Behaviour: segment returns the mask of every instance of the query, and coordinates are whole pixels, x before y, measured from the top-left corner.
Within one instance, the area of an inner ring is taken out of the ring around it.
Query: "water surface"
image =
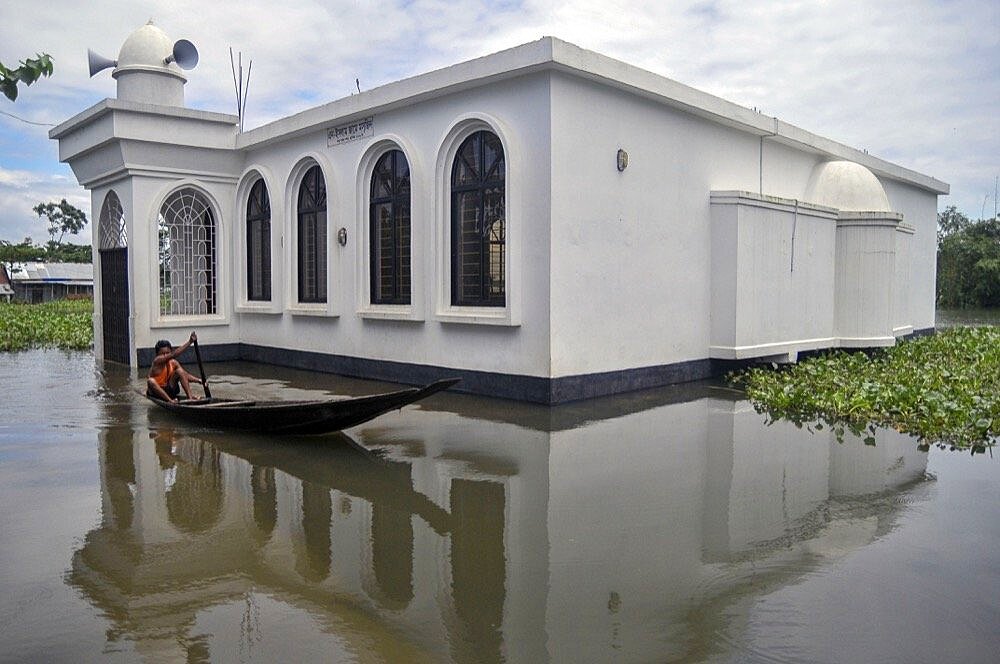
[[[987,662],[1000,650],[1000,477],[996,459],[937,450],[920,453],[914,440],[889,430],[878,432],[876,447],[780,423],[770,426],[735,392],[706,385],[664,389],[552,408],[446,393],[335,436],[281,439],[200,429],[153,409],[133,391],[143,380],[122,368],[97,371],[89,354],[33,351],[0,357],[0,534],[0,660],[9,661],[644,662],[648,661]],[[392,386],[258,365],[210,364],[216,395],[298,397],[373,393]]]
[[[977,326],[1000,325],[1000,309],[995,308],[991,309],[936,309],[936,328],[943,329],[958,326]]]

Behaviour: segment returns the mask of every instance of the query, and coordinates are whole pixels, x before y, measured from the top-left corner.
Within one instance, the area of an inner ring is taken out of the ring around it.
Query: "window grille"
[[[452,304],[458,306],[505,306],[505,160],[502,144],[496,135],[487,131],[476,131],[461,144],[453,164],[451,186],[451,212]]]
[[[114,249],[127,247],[127,234],[124,211],[119,198],[114,191],[110,191],[105,198],[100,212],[99,223],[99,249]]]
[[[158,221],[160,284],[160,315],[196,315],[215,314],[217,310],[216,293],[216,225],[210,206],[204,195],[192,188],[183,188],[171,194],[161,208]]]
[[[372,304],[409,304],[411,288],[410,175],[408,163],[401,150],[391,150],[383,155],[377,162],[372,175],[370,199],[370,295]]]
[[[297,210],[298,232],[298,301],[305,303],[325,303],[327,298],[327,226],[325,181],[320,168],[317,164],[308,170],[299,188]]]
[[[259,179],[251,189],[247,205],[246,220],[247,262],[247,299],[253,301],[269,301],[271,297],[271,253],[270,249],[271,215],[268,191],[263,179]]]

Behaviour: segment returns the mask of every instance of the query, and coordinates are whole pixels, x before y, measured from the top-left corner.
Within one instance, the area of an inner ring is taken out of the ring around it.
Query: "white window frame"
[[[361,318],[376,319],[421,321],[425,319],[423,303],[427,295],[424,286],[424,265],[426,261],[425,220],[425,184],[422,179],[423,170],[416,159],[416,152],[407,140],[393,134],[387,134],[382,136],[365,150],[357,163],[357,197],[358,205],[355,235],[358,240],[356,254],[358,292],[356,306],[356,311]],[[382,156],[392,150],[400,150],[406,158],[410,169],[411,193],[410,208],[411,268],[410,281],[411,285],[410,304],[372,304],[371,299],[371,255],[370,218],[371,180],[375,165]]]
[[[462,116],[456,119],[441,140],[435,171],[436,193],[435,234],[435,270],[434,319],[443,323],[474,324],[515,327],[521,325],[522,297],[521,209],[520,192],[524,189],[521,185],[520,151],[511,131],[496,118],[486,114],[477,113]],[[505,307],[455,306],[451,302],[451,177],[454,160],[463,141],[475,132],[484,130],[494,133],[500,140],[504,150],[505,168]]]
[[[339,294],[334,288],[335,276],[338,272],[340,263],[337,241],[337,231],[332,223],[333,211],[337,208],[333,172],[330,162],[321,153],[307,152],[298,159],[289,174],[285,190],[285,237],[290,239],[285,248],[285,264],[289,266],[284,292],[286,304],[284,310],[293,315],[308,316],[335,317],[339,316],[339,309],[337,305]],[[298,300],[298,216],[297,204],[299,188],[305,175],[313,165],[318,165],[324,177],[327,198],[326,215],[327,245],[326,286],[327,298],[325,303],[303,303]]]
[[[150,282],[149,293],[150,328],[189,328],[193,326],[223,326],[229,324],[229,280],[225,278],[229,274],[228,237],[223,209],[218,200],[202,182],[190,178],[172,182],[162,188],[150,209],[150,218],[147,228],[151,229],[147,243]],[[163,204],[173,193],[186,188],[192,188],[205,197],[215,221],[215,232],[216,314],[193,314],[173,315],[160,313],[159,218]]]
[[[237,222],[234,232],[237,248],[233,279],[235,291],[235,310],[240,313],[271,314],[281,314],[283,297],[283,265],[282,237],[283,221],[276,216],[283,208],[282,194],[274,184],[275,180],[271,171],[266,167],[256,164],[247,168],[241,176],[236,195],[236,216]],[[248,263],[246,225],[247,206],[250,193],[253,187],[259,180],[263,180],[268,192],[271,209],[270,236],[271,282],[271,301],[249,300],[247,296],[247,277]]]

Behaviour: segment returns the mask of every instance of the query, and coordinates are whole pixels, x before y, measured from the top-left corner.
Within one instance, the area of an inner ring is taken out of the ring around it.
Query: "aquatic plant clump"
[[[54,347],[70,350],[89,350],[93,344],[93,330],[92,325],[93,303],[90,299],[63,300],[34,304],[0,302],[0,352],[9,352],[38,347]]]
[[[867,354],[862,352],[831,351],[779,369],[756,367],[732,375],[730,380],[745,390],[756,410],[774,417],[823,428],[823,423],[833,426],[840,437],[845,428],[865,437],[867,443],[874,444],[874,427],[884,426],[917,436],[924,444],[939,443],[981,451],[988,445],[994,445],[1000,435],[1000,327],[954,327],[935,335],[902,342],[893,347]]]

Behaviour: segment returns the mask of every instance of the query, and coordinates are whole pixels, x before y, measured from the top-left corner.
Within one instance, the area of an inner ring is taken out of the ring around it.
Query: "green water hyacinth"
[[[92,324],[93,302],[88,299],[55,301],[37,304],[9,303],[0,302],[0,352],[18,351],[38,347],[54,347],[70,350],[89,350],[93,344],[93,331]]]
[[[868,352],[830,351],[785,367],[755,367],[729,376],[732,383],[744,389],[757,411],[818,430],[831,425],[840,440],[845,429],[863,437],[868,444],[875,444],[874,432],[877,427],[888,427],[917,436],[924,448],[933,443],[982,452],[1000,437],[1000,327],[956,327],[931,336],[901,342],[894,347]]]

